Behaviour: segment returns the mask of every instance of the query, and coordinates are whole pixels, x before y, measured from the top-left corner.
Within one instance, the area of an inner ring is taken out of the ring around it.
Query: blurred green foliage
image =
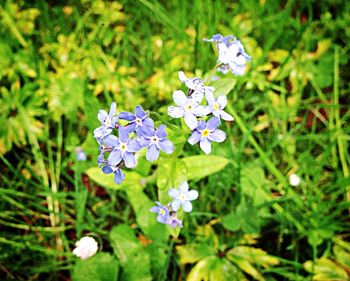
[[[235,1],[187,0],[167,1],[146,0],[130,1],[75,0],[63,1],[25,1],[3,0],[0,5],[0,196],[0,277],[4,280],[153,280],[349,280],[349,237],[350,181],[349,164],[350,117],[349,80],[350,4],[346,1],[291,1],[249,0]],[[186,143],[187,132],[178,120],[172,120],[165,114],[173,91],[182,87],[176,73],[182,69],[189,76],[210,77],[216,60],[215,48],[201,40],[216,33],[232,34],[241,40],[252,60],[244,77],[218,76],[222,79],[208,82],[216,88],[216,95],[228,95],[228,110],[237,119],[234,123],[224,125],[229,139],[214,148],[211,156],[203,156],[198,148]],[[124,183],[118,186],[96,167],[97,145],[92,135],[93,129],[98,126],[97,113],[100,108],[106,109],[113,100],[117,102],[119,111],[132,111],[138,103],[150,110],[153,118],[167,124],[169,136],[176,148],[173,155],[163,156],[154,166],[147,162],[141,152],[138,156],[138,167],[128,173]],[[175,187],[185,178],[200,194],[192,213],[184,217],[184,229],[167,230],[165,226],[157,223],[149,208],[157,198],[164,203],[168,201],[167,188]],[[101,248],[97,255],[84,262],[70,254],[76,240],[91,233],[96,236]],[[86,162],[77,162],[75,152],[78,145],[89,155]],[[300,176],[301,184],[295,188],[288,184],[288,176],[294,173]]]

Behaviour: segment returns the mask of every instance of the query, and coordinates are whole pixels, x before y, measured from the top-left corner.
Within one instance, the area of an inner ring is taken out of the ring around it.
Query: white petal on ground
[[[76,247],[73,251],[73,254],[79,257],[84,260],[96,254],[96,253],[98,249],[98,245],[96,241],[91,237],[86,236],[86,237],[81,238],[80,240],[76,242]]]

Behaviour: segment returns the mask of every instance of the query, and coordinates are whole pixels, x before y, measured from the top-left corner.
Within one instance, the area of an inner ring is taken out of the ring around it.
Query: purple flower
[[[211,42],[216,42],[216,46],[219,53],[218,61],[224,65],[219,66],[219,70],[226,74],[229,68],[233,74],[238,75],[242,75],[244,74],[246,62],[251,60],[251,57],[246,53],[242,44],[239,40],[232,36],[228,36],[224,37],[220,34],[216,34],[210,39],[203,39],[204,41]]]
[[[188,78],[184,73],[183,71],[179,71],[178,74],[180,81],[184,83],[189,89],[188,96],[192,97],[195,100],[200,104],[202,100],[205,93],[214,91],[214,87],[208,86],[204,86],[203,82],[200,78],[196,77],[192,78]]]
[[[193,145],[199,142],[200,142],[200,146],[203,151],[208,155],[211,151],[211,142],[222,142],[226,139],[226,135],[224,131],[218,129],[216,128],[220,125],[220,121],[218,117],[211,117],[207,123],[205,121],[201,120],[196,128],[196,129],[189,138],[188,141],[191,145]]]
[[[134,168],[136,165],[136,161],[133,153],[141,149],[141,147],[136,139],[129,139],[129,134],[128,129],[124,127],[120,127],[118,131],[119,131],[119,138],[113,135],[110,135],[104,139],[104,145],[105,145],[113,149],[110,154],[108,158],[108,163],[111,163],[112,166],[118,165],[123,159],[126,167],[130,168]]]
[[[169,196],[170,196],[175,199],[171,204],[172,210],[177,211],[180,207],[181,206],[184,211],[187,212],[191,212],[192,210],[192,205],[190,201],[195,200],[198,198],[198,192],[195,190],[191,190],[189,191],[188,183],[187,182],[183,182],[179,187],[179,189],[170,189],[168,192]]]
[[[157,206],[151,207],[150,211],[154,213],[158,213],[157,220],[157,221],[161,223],[166,224],[167,222],[170,217],[168,208],[162,205],[160,202],[156,201]]]
[[[172,142],[166,139],[167,135],[166,130],[165,131],[166,127],[165,125],[160,125],[156,130],[149,126],[145,126],[141,128],[143,136],[139,141],[140,145],[143,147],[148,147],[148,149],[146,155],[146,159],[151,162],[153,162],[157,160],[159,156],[160,150],[164,151],[167,154],[171,154],[174,150],[174,146]]]
[[[118,117],[120,119],[129,121],[129,124],[127,126],[130,131],[134,131],[135,129],[138,134],[142,133],[141,132],[141,130],[140,130],[142,126],[147,126],[154,127],[154,123],[152,119],[148,117],[147,113],[143,110],[141,106],[137,106],[135,110],[135,114],[134,114],[130,112],[121,112]]]
[[[102,168],[103,173],[107,174],[114,173],[114,182],[117,184],[119,184],[124,180],[125,176],[125,175],[117,165],[113,165],[109,162],[108,161],[107,165]]]
[[[183,227],[182,222],[183,221],[180,221],[177,217],[176,213],[173,213],[172,215],[168,217],[168,219],[166,223],[167,224],[174,228],[178,226],[182,228]]]
[[[97,117],[101,124],[101,126],[95,129],[94,132],[94,136],[97,140],[100,143],[102,139],[111,133],[117,122],[118,118],[119,117],[115,116],[116,112],[116,104],[117,103],[113,102],[110,107],[110,110],[108,114],[105,110],[99,110],[98,115]]]
[[[226,107],[227,103],[227,97],[225,96],[220,96],[215,99],[213,94],[211,93],[207,93],[206,95],[206,99],[213,115],[219,118],[221,117],[223,119],[227,121],[233,121],[234,119],[232,116],[224,111],[222,110]]]
[[[184,92],[178,90],[173,93],[173,100],[177,106],[169,106],[168,111],[168,115],[174,118],[179,118],[183,117],[186,124],[191,130],[195,129],[198,123],[196,116],[201,117],[208,115],[210,112],[210,108],[206,106],[201,106],[197,100],[193,98],[186,96]]]

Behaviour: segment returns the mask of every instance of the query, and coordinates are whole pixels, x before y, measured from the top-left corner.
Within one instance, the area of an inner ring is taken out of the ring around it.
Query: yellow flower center
[[[160,210],[159,212],[161,215],[165,215],[165,210],[161,209]]]
[[[207,129],[202,130],[201,134],[204,138],[205,137],[209,136],[209,132],[210,133],[208,129],[206,128]]]
[[[219,104],[218,103],[214,103],[214,108],[215,110],[219,110]]]
[[[126,145],[125,144],[121,144],[120,147],[121,150],[125,150],[126,149]]]
[[[107,117],[104,122],[104,123],[106,126],[110,126],[111,124],[111,119]]]
[[[180,195],[180,200],[185,201],[186,200],[186,196],[183,194]]]
[[[143,122],[142,121],[140,118],[136,118],[135,122],[139,125]]]

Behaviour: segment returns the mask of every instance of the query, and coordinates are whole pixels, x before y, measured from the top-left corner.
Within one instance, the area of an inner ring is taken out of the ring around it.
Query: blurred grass
[[[311,280],[311,273],[303,269],[303,262],[325,256],[332,257],[331,250],[336,235],[349,240],[349,140],[350,128],[349,71],[350,5],[345,1],[235,1],[124,1],[115,2],[94,0],[57,2],[40,0],[34,3],[8,0],[0,4],[0,107],[1,203],[0,272],[4,280],[67,280],[76,261],[70,253],[75,241],[83,234],[96,233],[103,243],[103,251],[113,252],[108,234],[112,227],[121,224],[131,225],[142,242],[143,233],[125,192],[100,188],[83,173],[87,168],[96,166],[97,147],[91,133],[98,124],[96,117],[99,108],[108,108],[111,101],[117,101],[119,110],[132,110],[138,103],[155,112],[165,113],[173,91],[181,87],[176,73],[181,70],[205,78],[215,64],[216,56],[211,45],[201,40],[216,33],[233,34],[243,42],[253,59],[244,77],[233,77],[235,86],[228,95],[229,110],[236,115],[236,123],[224,125],[229,138],[221,145],[215,146],[212,154],[227,157],[232,163],[218,173],[189,184],[200,190],[201,198],[194,203],[194,212],[187,216],[179,238],[162,246],[168,257],[162,272],[152,272],[154,280],[185,280],[192,267],[181,265],[173,244],[208,243],[208,237],[200,232],[203,226],[211,225],[221,252],[233,247],[248,233],[259,234],[255,245],[282,261],[279,265],[262,271],[268,280]],[[263,172],[263,183],[256,183],[257,189],[247,185],[250,170]],[[75,151],[76,146],[82,146],[89,156],[87,162],[76,162]],[[297,173],[303,181],[299,187],[289,187],[287,180],[290,173]],[[238,229],[232,230],[237,226],[222,223],[231,213],[242,220]],[[150,181],[144,189],[152,200],[156,200],[154,182]],[[185,155],[198,155],[201,151],[185,143]]]

